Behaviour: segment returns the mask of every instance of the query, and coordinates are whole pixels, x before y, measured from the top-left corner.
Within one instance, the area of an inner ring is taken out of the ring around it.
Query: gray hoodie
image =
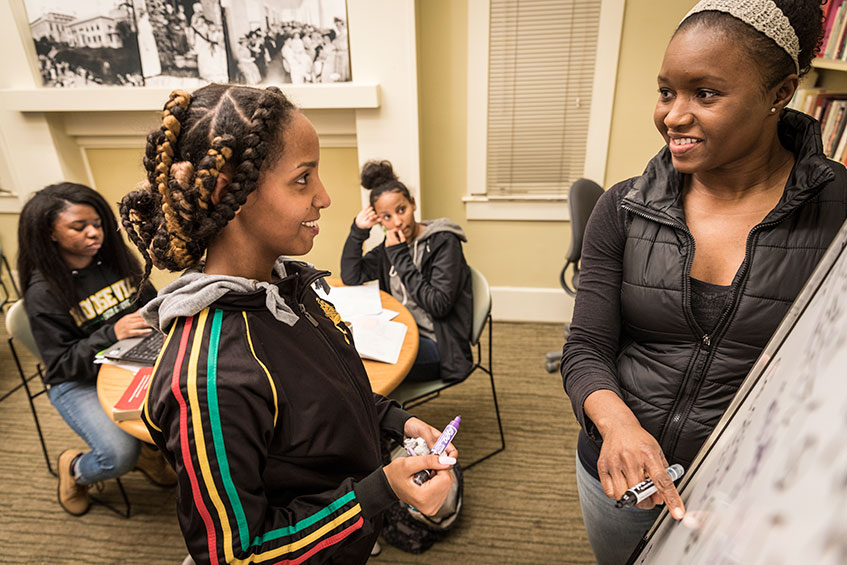
[[[208,275],[201,272],[202,266],[187,271],[175,281],[159,291],[158,295],[141,310],[142,316],[147,323],[163,332],[169,327],[171,321],[179,317],[189,317],[195,315],[229,292],[244,293],[251,293],[263,288],[266,293],[266,306],[276,319],[292,327],[300,318],[280,295],[278,287],[270,283],[235,276],[215,275]],[[286,263],[297,260],[282,256],[277,259],[273,269],[275,274],[281,279],[287,277]],[[321,279],[322,284],[327,284]]]
[[[433,341],[437,341],[431,316],[415,302],[413,298],[407,291],[396,271],[392,265],[389,272],[391,294],[405,306],[412,314],[418,326],[420,334]],[[446,217],[432,220],[425,220],[419,223],[424,227],[420,234],[408,247],[415,267],[420,271],[423,254],[428,244],[426,240],[436,233],[441,232],[449,232],[454,234],[462,241],[466,243],[467,239],[461,227]]]

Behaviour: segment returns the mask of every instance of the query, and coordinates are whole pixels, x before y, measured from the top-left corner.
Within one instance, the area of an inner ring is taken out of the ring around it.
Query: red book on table
[[[138,370],[125,391],[112,410],[112,416],[115,422],[120,421],[140,418],[143,405],[152,375],[153,367],[143,367]]]

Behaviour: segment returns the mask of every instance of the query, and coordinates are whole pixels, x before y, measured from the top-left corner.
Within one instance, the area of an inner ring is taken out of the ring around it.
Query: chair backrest
[[[570,247],[566,255],[566,262],[560,274],[560,281],[563,288],[569,295],[574,296],[578,287],[579,275],[579,264],[583,243],[584,235],[588,220],[595,205],[604,191],[596,182],[586,179],[577,179],[570,188],[568,197],[572,235]],[[566,279],[566,272],[571,265],[573,266],[570,285]]]
[[[471,342],[474,346],[478,343],[485,325],[486,320],[491,310],[492,303],[489,284],[487,280],[482,273],[473,267],[469,267],[471,272],[473,305],[473,316],[472,325]]]
[[[21,343],[42,363],[42,359],[37,347],[24,306],[24,300],[22,299],[12,304],[5,316],[5,321],[7,332],[16,340]]]
[[[571,245],[567,255],[567,260],[576,262],[580,259],[584,234],[588,220],[595,205],[604,191],[596,182],[586,179],[579,179],[571,185],[568,197],[572,235]]]

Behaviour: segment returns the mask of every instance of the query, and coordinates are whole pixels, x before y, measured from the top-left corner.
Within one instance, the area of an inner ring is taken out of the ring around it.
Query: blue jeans
[[[599,481],[589,474],[577,456],[576,465],[576,473],[578,490],[583,519],[590,543],[598,565],[624,565],[643,536],[659,516],[662,507],[645,510],[636,507],[616,508],[614,500],[606,496]]]
[[[77,468],[80,476],[76,481],[80,484],[90,484],[119,476],[133,469],[141,449],[141,442],[119,428],[104,411],[98,399],[95,384],[91,384],[69,381],[50,386],[48,393],[51,402],[71,428],[90,446],[91,450],[80,457]]]
[[[419,336],[419,348],[417,357],[405,380],[414,381],[426,381],[438,379],[440,376],[440,357],[437,342],[425,337]]]

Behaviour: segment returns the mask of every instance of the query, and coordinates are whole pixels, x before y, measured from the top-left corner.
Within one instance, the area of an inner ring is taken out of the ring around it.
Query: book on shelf
[[[804,113],[811,115],[811,108],[817,96],[827,91],[823,88],[819,87],[805,88],[802,87],[797,89],[789,107]]]
[[[844,153],[847,152],[847,136],[842,133],[835,151],[833,155],[833,159],[843,164],[847,161],[847,155]]]
[[[823,151],[827,157],[843,164],[847,165],[847,92],[832,92],[822,88],[799,88],[790,106],[794,109],[803,112],[817,119],[819,123]]]
[[[821,45],[824,51],[828,44],[832,31],[833,24],[835,19],[834,15],[838,8],[843,2],[843,0],[828,0],[825,5],[822,6],[822,10],[824,15],[824,34]]]
[[[822,8],[825,20],[824,27],[824,36],[821,45],[819,56],[821,58],[833,60],[845,60],[847,57],[847,49],[845,49],[845,43],[847,43],[847,3],[843,0],[829,0]]]
[[[140,418],[144,402],[151,379],[153,367],[142,367],[137,371],[121,397],[116,403],[112,410],[112,417],[115,422]]]
[[[831,158],[835,157],[835,151],[843,134],[845,122],[844,115],[847,110],[847,101],[840,100],[831,104],[832,110],[829,121],[827,135],[823,140],[825,154]]]

